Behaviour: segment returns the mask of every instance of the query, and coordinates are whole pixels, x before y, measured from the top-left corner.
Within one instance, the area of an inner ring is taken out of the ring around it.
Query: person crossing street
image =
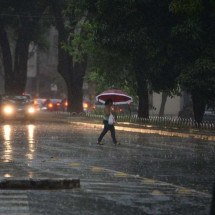
[[[98,139],[97,144],[99,145],[103,145],[102,140],[105,135],[109,130],[111,133],[112,140],[115,145],[119,145],[119,143],[116,139],[114,123],[115,125],[116,121],[115,123],[116,118],[115,114],[112,112],[112,108],[113,102],[111,98],[110,98],[106,100],[105,104],[103,120],[104,127]]]

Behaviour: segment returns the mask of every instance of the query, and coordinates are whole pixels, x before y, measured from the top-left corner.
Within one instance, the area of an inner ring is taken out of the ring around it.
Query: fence
[[[175,117],[165,117],[151,116],[148,118],[140,118],[136,116],[138,115],[125,115],[123,116],[117,116],[117,121],[121,122],[125,122],[136,123],[142,125],[154,125],[154,126],[171,128],[175,127],[176,128],[185,128],[183,129],[191,128],[195,128],[207,130],[215,130],[215,122],[213,121],[203,121],[202,123],[198,123],[191,119]],[[86,117],[94,119],[102,119],[103,117],[102,115],[86,113]]]
[[[117,122],[123,122],[136,123],[137,125],[144,126],[148,126],[152,125],[156,127],[174,128],[185,129],[194,129],[211,130],[209,131],[215,130],[215,121],[213,120],[206,120],[201,123],[198,123],[191,119],[185,118],[176,117],[172,117],[168,116],[169,117],[150,116],[149,118],[141,118],[136,115],[121,115],[117,116]],[[72,112],[74,113],[64,112],[55,112],[60,118],[64,117],[68,118],[69,117],[76,117],[76,116],[89,118],[92,119],[97,119],[102,120],[104,115],[100,114],[89,113],[81,112],[83,113],[78,113]]]

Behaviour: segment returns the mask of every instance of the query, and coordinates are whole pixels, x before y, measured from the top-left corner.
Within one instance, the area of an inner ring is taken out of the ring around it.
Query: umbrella
[[[113,100],[113,104],[115,105],[126,104],[131,104],[129,103],[133,102],[133,98],[122,91],[117,89],[112,89],[105,91],[100,94],[96,96],[96,101],[100,102],[100,103],[104,104],[107,99],[111,98]]]

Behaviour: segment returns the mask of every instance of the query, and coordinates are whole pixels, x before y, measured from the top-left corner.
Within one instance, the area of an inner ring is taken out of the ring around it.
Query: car
[[[29,120],[34,121],[36,116],[36,109],[33,102],[28,96],[22,95],[16,95],[10,96],[12,95],[7,96],[7,95],[2,97],[0,109],[0,115],[3,120],[20,119]]]
[[[61,107],[62,99],[57,99],[53,98],[51,99],[47,99],[44,104],[48,111],[60,111],[61,109]]]
[[[64,98],[65,99],[62,99],[59,109],[62,111],[67,111],[68,109],[68,100]],[[90,102],[84,100],[82,104],[83,104],[83,110],[84,112],[88,112],[90,108]]]
[[[34,100],[34,104],[37,109],[37,110],[42,111],[47,110],[47,105],[45,104],[46,100],[45,98],[34,98],[33,102]]]
[[[68,102],[66,98],[64,98],[63,100],[62,98],[61,105],[61,110],[63,111],[67,111],[68,107]]]

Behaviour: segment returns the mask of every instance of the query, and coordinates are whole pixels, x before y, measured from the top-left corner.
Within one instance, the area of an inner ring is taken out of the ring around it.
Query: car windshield
[[[59,99],[50,99],[50,102],[55,103],[59,103],[63,100]]]
[[[23,95],[19,96],[20,95],[16,96],[5,96],[3,100],[6,101],[8,101],[14,103],[25,103],[29,102],[29,98],[26,96],[21,96]]]

